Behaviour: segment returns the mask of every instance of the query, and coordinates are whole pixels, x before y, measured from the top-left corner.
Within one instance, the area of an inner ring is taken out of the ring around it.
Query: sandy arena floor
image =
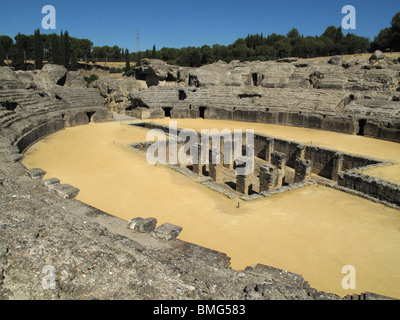
[[[167,221],[184,227],[180,239],[224,252],[232,258],[232,267],[237,270],[258,262],[300,274],[316,289],[334,293],[341,296],[368,291],[400,299],[400,212],[376,203],[329,188],[313,186],[303,188],[287,193],[249,202],[241,202],[238,210],[236,200],[232,200],[168,168],[161,166],[152,166],[146,162],[145,156],[128,148],[127,144],[146,140],[146,130],[117,122],[68,128],[39,141],[26,152],[23,164],[29,168],[41,168],[47,172],[46,178],[55,177],[80,189],[77,199],[126,220],[136,217],[156,217],[159,225]],[[207,120],[178,120],[178,127],[199,130],[205,128],[253,129],[257,132],[302,142],[369,156],[394,162],[394,165],[371,170],[371,174],[384,177],[399,182],[400,144],[362,137],[308,129],[262,124]],[[344,276],[341,272],[344,265],[353,265],[356,269],[356,290],[344,290],[341,285]],[[153,121],[168,125],[168,119]]]

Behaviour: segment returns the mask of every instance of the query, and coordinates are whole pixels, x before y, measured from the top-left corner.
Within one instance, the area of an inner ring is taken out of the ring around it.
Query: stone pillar
[[[287,158],[286,154],[279,152],[273,152],[271,155],[271,163],[278,169],[278,173],[277,184],[276,183],[277,188],[282,187],[286,171],[286,168]]]
[[[308,160],[297,158],[295,162],[295,177],[294,182],[297,183],[302,182],[311,178],[312,168],[312,162]]]
[[[296,149],[296,160],[297,158],[302,159],[306,158],[305,157],[305,152],[306,146],[302,144],[299,144]]]
[[[274,166],[270,164],[267,164],[260,167],[259,178],[260,185],[259,192],[267,191],[275,189],[277,182],[278,175],[278,171]]]
[[[332,173],[332,180],[337,182],[339,173],[342,171],[343,163],[343,154],[341,153],[336,153],[334,159],[333,158]]]
[[[243,194],[248,195],[249,193],[249,189],[251,184],[250,181],[250,175],[239,175],[239,173],[236,177],[236,191]],[[247,164],[247,160],[243,157],[240,157],[235,160],[235,169],[241,168],[245,168]]]
[[[220,145],[221,149],[221,160],[224,167],[229,169],[233,169],[234,165],[233,160],[233,147],[232,136],[228,137],[225,135],[221,135]]]
[[[209,149],[209,174],[213,181],[219,183],[219,182],[223,182],[223,175],[222,170],[221,157],[220,148]]]
[[[274,151],[274,139],[272,138],[266,138],[265,143],[265,151],[264,158],[267,162],[271,162],[271,156]]]
[[[203,171],[202,155],[202,151],[201,144],[194,144],[192,148],[193,156],[194,158],[196,154],[197,156],[197,160],[196,158],[193,164],[193,172],[199,175],[202,175]]]
[[[181,139],[178,139],[177,142],[177,163],[180,167],[182,164],[180,161],[179,154],[180,150],[184,151],[183,148],[185,144],[185,141]]]

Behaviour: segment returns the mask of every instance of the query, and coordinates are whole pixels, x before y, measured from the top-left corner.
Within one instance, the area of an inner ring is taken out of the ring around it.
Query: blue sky
[[[349,30],[355,34],[373,39],[381,29],[390,26],[390,22],[395,13],[400,11],[400,0],[344,0],[287,0],[283,1],[257,0],[236,1],[232,0],[203,0],[199,1],[177,0],[130,1],[114,0],[81,1],[39,0],[16,0],[10,1],[0,0],[0,35],[7,35],[14,37],[17,33],[32,34],[35,29],[40,28],[42,33],[58,33],[67,30],[72,37],[90,39],[96,46],[117,45],[135,52],[137,29],[140,29],[140,50],[152,49],[154,43],[159,50],[163,47],[172,47],[176,48],[217,44],[226,45],[230,44],[240,37],[245,37],[249,34],[261,33],[265,36],[272,33],[285,34],[294,26],[304,35],[321,35],[328,25],[340,26],[344,16],[341,12],[344,5],[353,5],[356,9],[356,30]],[[56,10],[56,31],[43,30],[40,25],[44,16],[41,12],[43,5],[53,5]]]

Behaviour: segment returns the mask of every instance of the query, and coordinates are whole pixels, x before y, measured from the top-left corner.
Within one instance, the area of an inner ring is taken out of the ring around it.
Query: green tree
[[[72,50],[71,52],[71,56],[70,71],[76,71],[78,70],[77,57],[75,51],[76,50]]]
[[[4,61],[6,58],[4,49],[2,45],[0,45],[0,66],[4,66],[4,64],[5,66]]]
[[[211,63],[214,61],[213,57],[213,53],[211,47],[207,45],[205,45],[201,47],[201,64],[204,65],[210,63]]]
[[[335,41],[337,33],[337,28],[334,26],[328,26],[327,28],[322,35],[323,36],[328,38],[332,40],[333,41]]]
[[[0,45],[3,49],[3,51],[5,55],[6,64],[8,65],[8,61],[13,47],[13,39],[8,36],[0,36]]]
[[[43,65],[44,55],[43,48],[43,44],[39,29],[37,29],[34,34],[34,49],[35,55],[34,59],[35,63],[35,69],[40,70],[42,69]]]
[[[127,72],[131,69],[130,62],[130,56],[129,51],[127,48],[125,51],[125,55],[126,63],[125,72]]]
[[[152,54],[152,58],[155,59],[156,59],[156,47],[157,46],[153,45]]]
[[[299,31],[295,28],[292,28],[287,34],[286,36],[289,38],[295,38],[300,37]]]
[[[60,43],[58,35],[52,33],[50,42],[51,44],[51,60],[53,64],[59,64],[61,63],[60,50]]]
[[[66,31],[64,35],[64,54],[63,56],[64,60],[62,63],[65,68],[69,70],[70,66],[71,54],[71,50],[70,39],[68,31]]]
[[[18,35],[14,37],[14,38],[19,45],[20,46],[19,49],[22,50],[22,59],[24,62],[25,63],[27,59],[28,55],[31,50],[33,46],[31,39],[31,38],[23,34],[18,33]]]
[[[61,65],[65,65],[66,57],[66,51],[65,44],[64,35],[63,31],[61,31],[60,36],[58,40],[59,40],[59,55],[60,59],[58,64]]]
[[[285,38],[284,39],[278,40],[274,45],[275,48],[279,57],[281,58],[286,57],[290,57],[292,53],[293,48],[292,47],[290,44],[289,39]]]
[[[112,52],[111,49],[108,53],[108,57],[110,61],[118,62],[122,60],[121,48],[120,48],[116,45],[112,47]]]
[[[25,68],[24,56],[25,54],[23,42],[23,39],[22,41],[20,37],[19,40],[16,40],[16,53],[13,58],[13,66],[15,70],[24,70]]]
[[[400,12],[399,12],[392,18],[391,25],[391,45],[392,49],[396,51],[400,51]]]
[[[141,66],[142,54],[143,53],[139,51],[138,53],[137,51],[136,58],[136,66]]]

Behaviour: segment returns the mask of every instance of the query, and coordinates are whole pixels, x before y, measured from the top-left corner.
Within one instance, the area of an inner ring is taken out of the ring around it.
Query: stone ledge
[[[158,221],[154,218],[150,218],[144,219],[140,217],[138,217],[129,221],[128,225],[128,229],[130,229],[134,231],[144,233],[148,233],[153,232],[156,226],[157,222]]]
[[[75,198],[78,194],[80,190],[68,184],[64,184],[60,185],[53,185],[52,189],[51,187],[51,191],[52,191],[64,199],[71,199]]]
[[[164,223],[164,224],[154,230],[154,234],[153,232],[154,237],[159,238],[165,240],[172,240],[178,237],[181,232],[183,229],[182,227],[170,224],[171,223]]]
[[[38,180],[43,178],[47,173],[47,172],[43,170],[38,168],[36,168],[32,169],[26,170],[26,174],[34,180]]]
[[[56,178],[49,178],[51,179],[47,179],[42,181],[44,186],[50,191],[56,186],[60,185],[60,180]]]

